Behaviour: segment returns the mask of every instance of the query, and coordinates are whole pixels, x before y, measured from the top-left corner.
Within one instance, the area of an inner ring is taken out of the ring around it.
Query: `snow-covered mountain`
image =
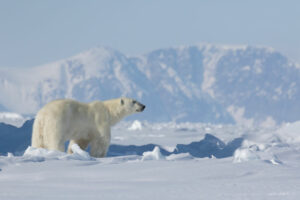
[[[286,121],[295,121],[300,119],[300,67],[278,52],[270,48],[245,46],[225,46],[204,44],[195,46],[178,47],[156,50],[141,56],[127,56],[118,51],[108,48],[100,47],[91,49],[72,57],[45,65],[23,69],[0,69],[0,110],[5,111],[16,112],[24,114],[33,114],[42,106],[53,99],[62,98],[73,98],[85,102],[115,98],[121,96],[127,96],[135,98],[146,104],[147,108],[143,114],[133,117],[153,121],[167,121],[171,120],[184,121],[194,121],[218,123],[227,123],[234,122],[252,124],[257,122],[269,124]]]
[[[1,122],[3,123],[12,125],[17,127],[21,127],[28,118],[25,117],[20,115],[21,114],[14,113],[4,112],[0,112],[0,124]]]

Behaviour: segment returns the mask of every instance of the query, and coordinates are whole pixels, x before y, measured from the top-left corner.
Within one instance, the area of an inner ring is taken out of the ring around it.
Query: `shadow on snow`
[[[172,152],[170,152],[158,145],[152,144],[143,145],[139,146],[133,145],[120,145],[112,144],[109,149],[107,156],[112,157],[112,156],[135,155],[143,155],[144,152],[153,150],[155,146],[159,146],[161,151],[162,155],[167,156],[173,154],[188,153],[194,157],[202,158],[205,157],[211,157],[213,156],[217,158],[224,158],[232,156],[235,150],[241,146],[244,138],[237,138],[226,144],[218,138],[210,134],[206,134],[203,140],[197,142],[193,142],[189,144],[177,144],[176,149]]]

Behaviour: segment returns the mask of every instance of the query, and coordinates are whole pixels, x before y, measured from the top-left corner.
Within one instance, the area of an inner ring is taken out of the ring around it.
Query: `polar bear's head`
[[[101,109],[95,109],[99,111],[101,114],[103,109],[103,105],[106,107],[109,112],[110,116],[110,124],[111,126],[115,124],[121,120],[123,118],[129,115],[136,113],[141,112],[145,109],[145,105],[144,105],[137,101],[133,99],[124,97],[123,98],[113,99],[101,102],[99,101],[98,100],[95,104],[94,102],[96,108],[97,106]]]
[[[119,104],[120,102],[121,108],[122,106],[122,109],[126,110],[126,113],[131,114],[139,112],[142,112],[145,108],[146,106],[135,100],[130,98],[124,98],[126,97],[122,98],[121,97]]]

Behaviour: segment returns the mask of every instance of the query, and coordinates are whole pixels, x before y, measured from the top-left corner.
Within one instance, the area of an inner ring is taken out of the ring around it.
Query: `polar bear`
[[[129,98],[121,98],[104,101],[97,101],[89,103],[82,103],[74,100],[66,99],[52,101],[43,107],[37,114],[34,122],[32,136],[32,146],[38,148],[44,148],[54,150],[64,151],[64,145],[66,141],[70,141],[68,149],[68,153],[72,153],[71,146],[75,143],[79,145],[83,150],[89,145],[91,146],[90,153],[93,157],[105,157],[110,143],[111,133],[111,127],[121,120],[122,118],[135,113],[142,112],[146,106],[133,99]]]

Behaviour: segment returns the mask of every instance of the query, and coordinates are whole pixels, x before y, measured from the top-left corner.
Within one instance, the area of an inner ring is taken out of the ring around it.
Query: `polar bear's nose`
[[[141,112],[145,109],[146,106],[140,103],[138,103],[139,109],[136,111]]]

